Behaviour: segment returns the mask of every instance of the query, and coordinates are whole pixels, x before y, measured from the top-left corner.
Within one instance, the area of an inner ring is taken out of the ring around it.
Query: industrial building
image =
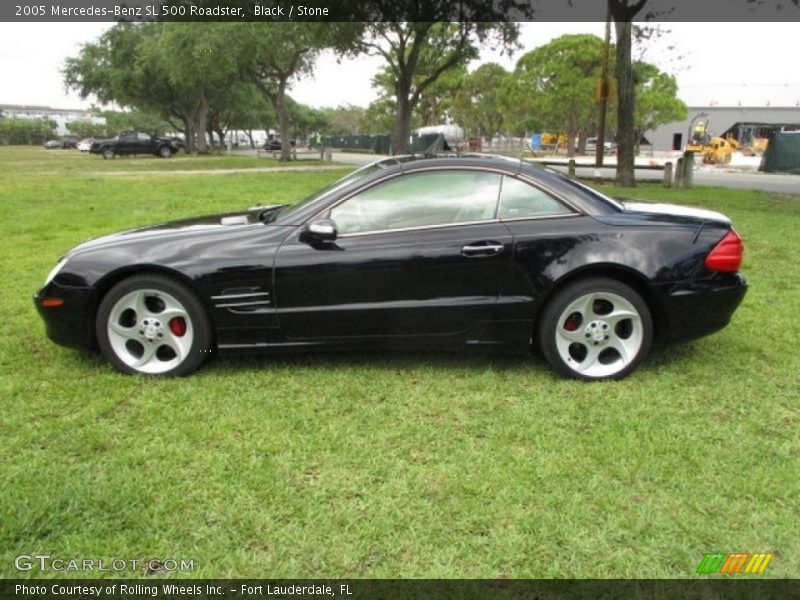
[[[741,144],[748,145],[757,137],[766,137],[775,132],[800,130],[800,106],[790,107],[751,107],[737,106],[733,107],[713,106],[689,107],[686,120],[667,123],[645,133],[646,140],[651,144],[654,151],[682,150],[686,145],[691,121],[697,115],[703,113],[707,116],[710,133],[724,138],[730,132]]]

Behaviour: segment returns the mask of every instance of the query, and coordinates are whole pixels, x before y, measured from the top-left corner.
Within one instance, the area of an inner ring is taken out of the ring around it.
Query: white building
[[[65,135],[70,133],[66,125],[71,122],[76,120],[87,121],[97,124],[105,124],[105,119],[90,111],[78,109],[65,109],[53,108],[45,106],[25,105],[8,105],[0,104],[0,111],[5,118],[14,118],[37,119],[46,118],[55,122],[57,126],[56,134],[61,135]]]

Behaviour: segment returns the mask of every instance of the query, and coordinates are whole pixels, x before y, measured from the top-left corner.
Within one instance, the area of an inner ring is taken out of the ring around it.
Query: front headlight
[[[64,266],[67,260],[67,257],[62,257],[54,267],[49,273],[45,281],[45,286],[49,284]]]

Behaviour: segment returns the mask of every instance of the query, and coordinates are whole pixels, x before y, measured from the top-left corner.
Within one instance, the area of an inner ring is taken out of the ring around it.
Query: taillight
[[[739,270],[742,261],[744,248],[741,238],[734,230],[730,230],[706,257],[705,264],[709,269],[718,271],[735,272]]]

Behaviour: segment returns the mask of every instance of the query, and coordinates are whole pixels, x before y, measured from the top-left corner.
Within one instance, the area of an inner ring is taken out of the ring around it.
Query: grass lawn
[[[43,553],[62,558],[175,558],[194,561],[197,568],[186,577],[510,577],[692,577],[705,552],[776,552],[764,576],[791,577],[800,574],[798,401],[800,386],[797,317],[800,313],[800,197],[700,187],[684,193],[644,185],[624,195],[705,206],[731,215],[747,245],[743,270],[752,287],[729,327],[714,336],[656,353],[636,374],[621,382],[588,385],[555,377],[541,358],[415,354],[304,355],[215,360],[191,378],[158,380],[120,375],[99,358],[60,348],[47,340],[30,298],[63,252],[89,237],[160,220],[298,199],[345,172],[236,173],[225,176],[98,176],[97,171],[180,164],[176,160],[134,159],[103,160],[68,152],[0,147],[0,398],[0,577],[42,576],[37,570],[19,574],[12,565],[17,554]],[[239,158],[184,159],[181,169],[239,166]]]

